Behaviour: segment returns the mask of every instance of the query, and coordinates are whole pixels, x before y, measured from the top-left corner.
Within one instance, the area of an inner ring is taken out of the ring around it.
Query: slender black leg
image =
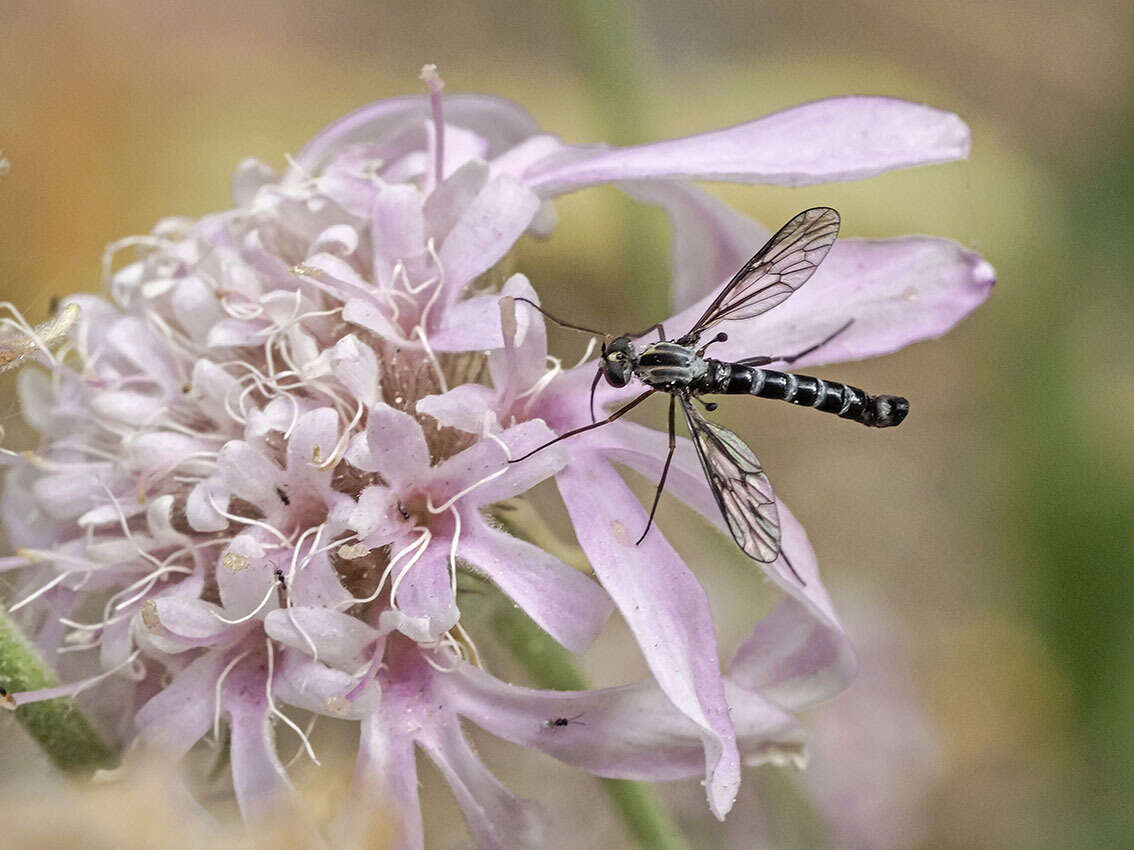
[[[676,396],[671,395],[669,409],[669,445],[668,452],[654,498],[646,528],[640,538],[636,541],[636,545],[640,544],[650,529],[662,494],[676,445],[675,414]]]
[[[659,335],[659,341],[663,341],[666,339],[666,335],[663,323],[659,322],[646,328],[642,331],[624,334],[630,338],[637,339],[656,330]]]
[[[518,458],[509,460],[509,463],[517,463],[554,444],[569,437],[606,425],[616,420],[635,407],[657,391],[651,388],[625,405],[603,420],[568,431]]]
[[[755,366],[762,366],[781,361],[785,363],[790,364],[826,345],[850,327],[854,321],[853,317],[830,335],[818,343],[793,355],[787,356],[782,355],[772,356],[759,356],[747,358],[737,361],[740,365]]]

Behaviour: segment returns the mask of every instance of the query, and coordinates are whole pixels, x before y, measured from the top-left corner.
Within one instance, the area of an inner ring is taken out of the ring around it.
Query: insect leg
[[[669,409],[669,445],[668,452],[654,498],[646,528],[640,538],[636,541],[635,545],[639,545],[645,537],[652,525],[653,519],[657,509],[676,447],[675,414],[676,396],[671,395]]]
[[[656,330],[659,335],[659,341],[664,341],[666,338],[666,334],[663,323],[659,322],[646,328],[642,331],[626,334],[626,336],[636,339],[641,337]]]
[[[576,428],[564,433],[518,458],[509,460],[509,463],[517,463],[554,444],[569,437],[609,424],[619,418],[657,391],[651,388],[625,405],[603,420],[598,422]]]
[[[845,324],[818,343],[793,355],[760,356],[743,359],[737,362],[743,365],[759,367],[775,362],[780,361],[790,364],[826,345],[849,328],[854,322],[853,318],[848,320]]]

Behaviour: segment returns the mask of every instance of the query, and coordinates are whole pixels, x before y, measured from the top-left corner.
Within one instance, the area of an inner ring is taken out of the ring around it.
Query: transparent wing
[[[708,482],[731,533],[739,547],[750,557],[762,563],[772,563],[779,554],[781,533],[776,503],[771,485],[754,453],[736,434],[724,427],[706,420],[694,407],[690,399],[681,396],[683,409]]]
[[[686,336],[694,341],[706,330],[721,321],[748,318],[758,315],[780,304],[807,281],[824,258],[837,238],[840,222],[839,214],[832,208],[818,207],[801,212],[781,228],[733,277]]]

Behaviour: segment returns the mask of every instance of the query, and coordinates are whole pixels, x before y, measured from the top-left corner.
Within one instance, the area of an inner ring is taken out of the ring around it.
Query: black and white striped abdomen
[[[908,401],[902,397],[890,395],[871,395],[857,387],[810,376],[717,361],[712,363],[716,378],[712,392],[731,394],[750,394],[758,397],[782,400],[801,406],[807,406],[873,427],[891,427],[900,424],[908,413]]]

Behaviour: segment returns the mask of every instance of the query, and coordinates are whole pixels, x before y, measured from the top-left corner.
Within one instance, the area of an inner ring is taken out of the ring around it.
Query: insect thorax
[[[705,375],[707,367],[706,361],[697,355],[693,349],[670,341],[661,341],[647,346],[638,357],[636,371],[639,378],[647,385],[656,387],[679,386],[688,386],[697,381]]]

